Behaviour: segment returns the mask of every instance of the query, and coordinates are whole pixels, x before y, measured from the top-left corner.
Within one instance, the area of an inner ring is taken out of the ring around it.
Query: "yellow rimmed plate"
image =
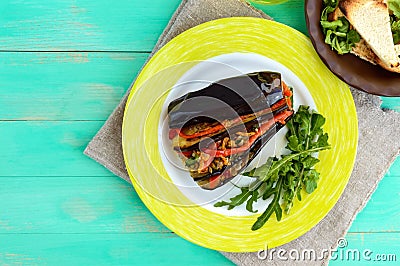
[[[289,242],[304,234],[319,222],[337,202],[346,185],[351,174],[355,158],[358,135],[356,111],[352,97],[348,87],[331,73],[319,59],[307,37],[295,30],[279,23],[257,18],[226,18],[199,25],[179,35],[157,52],[144,68],[134,84],[126,105],[122,130],[122,144],[126,166],[132,182],[139,196],[152,213],[167,227],[185,239],[208,248],[231,252],[250,252],[275,247]],[[276,66],[281,66],[300,80],[293,85],[296,94],[296,86],[300,84],[305,87],[319,113],[326,117],[325,131],[329,134],[331,149],[320,154],[318,169],[321,174],[317,190],[310,195],[306,195],[301,202],[296,202],[290,214],[284,216],[280,223],[273,217],[259,231],[251,231],[251,227],[259,214],[247,214],[219,212],[201,205],[178,185],[166,166],[165,157],[160,148],[163,130],[159,130],[164,121],[166,99],[178,81],[202,62],[216,58],[232,55],[256,55],[276,63],[269,66],[271,71]]]

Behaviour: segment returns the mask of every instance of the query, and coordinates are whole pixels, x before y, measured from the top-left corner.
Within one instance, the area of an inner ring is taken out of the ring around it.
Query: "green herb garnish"
[[[394,16],[390,16],[391,31],[392,31],[393,36],[393,40],[394,44],[398,44],[400,41],[400,20],[397,20]]]
[[[242,175],[254,177],[255,181],[247,187],[241,187],[241,193],[234,197],[230,198],[230,202],[224,201],[217,202],[214,206],[219,207],[227,206],[228,210],[246,203],[246,209],[250,212],[256,213],[258,211],[253,209],[253,204],[259,199],[265,200],[272,197],[272,200],[263,214],[261,214],[253,225],[251,229],[256,231],[266,223],[273,213],[275,213],[277,220],[281,221],[283,209],[288,215],[293,205],[295,197],[301,201],[301,192],[303,189],[309,194],[313,192],[317,187],[319,174],[314,167],[320,160],[314,157],[315,153],[331,148],[328,142],[328,134],[323,132],[322,126],[325,124],[325,118],[321,115],[313,111],[310,111],[308,106],[300,106],[298,110],[289,122],[287,122],[288,132],[286,135],[287,143],[286,147],[291,153],[287,155],[283,155],[279,160],[277,157],[270,157],[265,164]]]
[[[188,167],[189,167],[197,163],[197,161],[198,163],[200,159],[198,158],[200,157],[199,154],[195,153],[194,153],[185,161],[185,165]]]
[[[339,0],[323,0],[324,8],[322,12],[321,17],[320,23],[322,27],[323,32],[325,35],[325,43],[330,44],[331,48],[341,54],[349,53],[355,44],[359,42],[361,38],[359,34],[353,29],[351,29],[350,24],[345,17],[340,17],[334,21],[329,21],[329,14],[335,11],[338,6]]]
[[[390,9],[396,17],[400,18],[400,0],[390,0],[387,2],[388,4],[389,11]]]
[[[339,55],[349,53],[356,44],[360,41],[361,37],[358,32],[350,27],[350,23],[348,21],[345,17],[340,17],[334,21],[329,21],[329,14],[335,11],[338,6],[340,0],[323,0],[323,4],[324,8],[321,14],[320,24],[321,24],[323,32],[325,35],[325,43],[329,44],[333,50],[337,51]],[[389,10],[391,10],[393,14],[390,17],[390,21],[394,44],[400,43],[400,0],[390,0],[387,2]]]
[[[391,10],[393,14],[391,15],[390,16],[391,31],[392,31],[394,45],[400,43],[400,19],[399,21],[400,15],[400,0],[389,0],[388,2],[388,6],[389,10]]]

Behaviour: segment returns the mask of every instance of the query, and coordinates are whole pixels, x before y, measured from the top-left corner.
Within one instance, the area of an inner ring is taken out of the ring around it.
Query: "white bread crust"
[[[400,61],[398,55],[395,51],[392,34],[390,26],[390,22],[389,11],[386,3],[381,0],[343,0],[339,2],[340,10],[365,41],[354,48],[352,52],[361,58],[368,61],[379,65],[390,71],[399,72]],[[339,15],[334,15],[333,18],[337,17]],[[335,11],[334,14],[339,13]]]

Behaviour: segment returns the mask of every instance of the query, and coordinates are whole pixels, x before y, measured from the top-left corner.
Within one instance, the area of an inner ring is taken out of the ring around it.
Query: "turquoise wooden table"
[[[140,264],[227,265],[232,264],[217,252],[197,246],[178,237],[157,221],[141,202],[131,186],[110,173],[104,168],[82,154],[84,148],[107,118],[133,80],[178,4],[179,0],[128,1],[80,0],[39,1],[31,0],[2,0],[0,4],[0,264],[100,265],[105,264]],[[400,260],[400,158],[391,167],[366,207],[358,216],[346,237],[350,248],[369,249],[376,253],[397,253],[397,264]],[[263,9],[276,19],[306,33],[302,0],[293,0],[288,3]],[[400,110],[400,98],[384,98],[384,107]],[[333,261],[331,265],[342,265],[342,261]]]

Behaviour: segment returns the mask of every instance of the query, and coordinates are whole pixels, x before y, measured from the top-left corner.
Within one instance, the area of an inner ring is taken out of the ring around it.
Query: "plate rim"
[[[180,34],[176,37],[182,38],[182,36],[201,28],[208,26],[223,25],[233,23],[245,24],[260,23],[265,23],[270,25],[274,25],[278,27],[283,27],[290,31],[294,32],[306,41],[310,42],[303,34],[283,24],[277,22],[256,18],[232,17],[234,18],[225,18],[203,23]],[[126,151],[124,146],[125,138],[124,129],[126,125],[126,119],[129,105],[136,91],[132,90],[129,95],[124,113],[124,117],[122,127],[122,141],[124,160],[126,162],[128,173],[136,191],[141,199],[149,210],[166,226],[172,230],[164,220],[160,218],[158,214],[149,206],[149,202],[146,201],[137,185],[127,162]],[[353,157],[349,158],[351,162],[351,169],[345,181],[345,184],[339,193],[339,195],[335,201],[335,203],[331,205],[329,209],[321,219],[296,238],[304,234],[312,228],[329,213],[343,192],[347,184],[351,174],[354,164],[356,154],[358,139],[358,126],[355,127],[356,133],[354,136],[355,145],[353,148]],[[199,245],[209,248],[231,252],[242,252],[255,251],[264,248],[260,246],[256,248],[246,249],[234,247],[230,247],[228,248],[225,246],[221,249],[217,247],[196,241],[192,238],[175,231],[180,236]],[[141,76],[143,72],[145,72],[148,65],[152,64],[158,54],[160,54],[171,42],[160,49],[147,63],[138,76],[136,82],[131,86],[133,88]],[[351,106],[354,113],[354,118],[357,123],[357,115],[355,111],[355,106],[353,100]],[[342,85],[346,87],[348,91],[346,93],[351,95],[348,87],[343,84]],[[290,242],[292,239],[284,243]]]

